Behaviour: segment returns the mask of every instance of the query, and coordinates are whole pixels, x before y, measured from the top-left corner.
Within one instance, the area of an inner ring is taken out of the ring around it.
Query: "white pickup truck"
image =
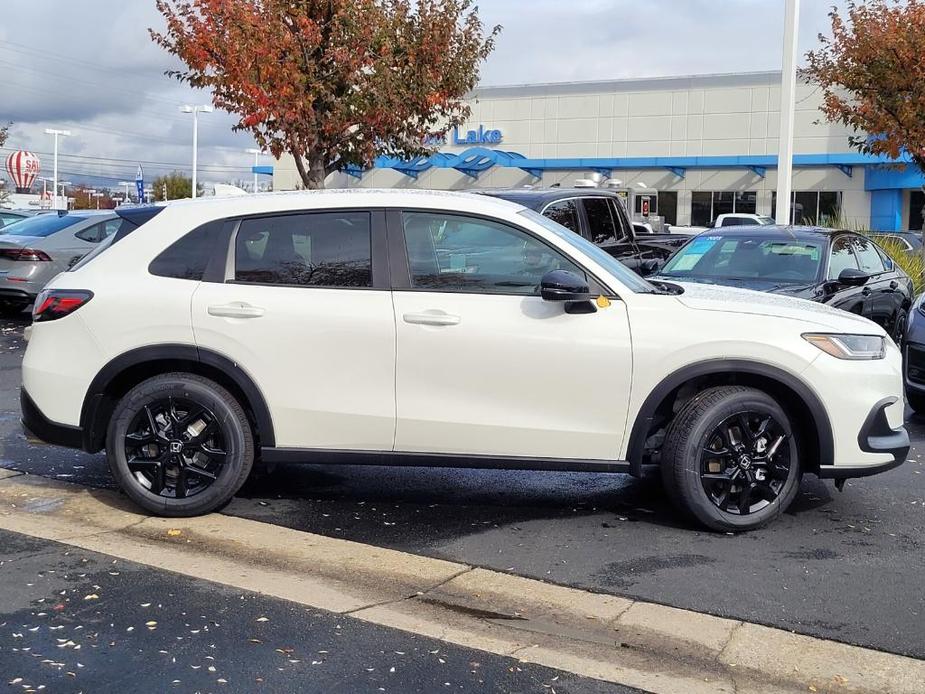
[[[772,225],[776,223],[774,219],[770,216],[745,213],[730,213],[719,215],[710,226],[669,226],[669,233],[695,235],[713,228],[736,226],[761,226]]]

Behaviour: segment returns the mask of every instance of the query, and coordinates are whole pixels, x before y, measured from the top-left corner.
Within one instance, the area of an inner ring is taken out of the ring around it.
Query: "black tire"
[[[906,392],[906,400],[910,408],[918,415],[925,415],[925,394],[907,391]]]
[[[226,505],[247,479],[254,462],[254,437],[250,423],[242,406],[227,390],[209,379],[186,373],[169,373],[151,378],[134,387],[118,403],[109,424],[106,449],[110,470],[121,488],[136,504],[157,516],[186,517],[209,513]],[[178,455],[174,446],[183,449]]]
[[[904,344],[908,318],[908,314],[905,308],[901,308],[897,313],[893,325],[891,336],[897,346],[902,349]]]
[[[737,532],[758,528],[772,521],[785,511],[797,494],[802,474],[798,454],[798,445],[788,415],[773,398],[759,390],[737,386],[724,386],[704,390],[683,406],[669,426],[661,454],[662,479],[669,497],[678,508],[712,530]],[[743,500],[740,512],[739,500]]]

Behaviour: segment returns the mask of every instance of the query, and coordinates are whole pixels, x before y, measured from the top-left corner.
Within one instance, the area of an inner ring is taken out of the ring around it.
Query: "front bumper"
[[[23,387],[20,394],[21,411],[22,415],[21,420],[26,433],[46,443],[73,448],[83,448],[83,428],[57,423],[47,418],[37,406]]]
[[[865,465],[820,465],[819,477],[830,479],[847,479],[874,475],[897,467],[905,461],[910,447],[910,438],[904,426],[893,428],[889,425],[886,409],[899,401],[893,396],[880,401],[873,407],[862,425],[857,438],[858,448],[866,453],[887,454],[893,458],[881,463]]]

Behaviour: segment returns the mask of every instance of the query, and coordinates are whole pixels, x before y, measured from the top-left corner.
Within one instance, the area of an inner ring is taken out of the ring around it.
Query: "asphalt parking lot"
[[[908,423],[914,444],[907,464],[884,475],[850,482],[842,493],[810,476],[805,479],[799,496],[785,516],[768,528],[739,536],[708,533],[686,523],[665,503],[658,480],[580,473],[534,473],[415,468],[397,469],[356,466],[283,466],[251,482],[223,512],[268,523],[472,564],[601,592],[617,594],[740,619],[925,659],[925,593],[922,588],[925,509],[925,421],[913,417]],[[103,456],[28,444],[18,426],[18,390],[24,320],[0,322],[0,466],[92,486],[112,486]]]

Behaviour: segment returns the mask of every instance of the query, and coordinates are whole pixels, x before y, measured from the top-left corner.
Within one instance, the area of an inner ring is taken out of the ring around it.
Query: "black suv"
[[[656,269],[678,248],[691,239],[689,235],[655,234],[637,235],[625,207],[622,197],[615,192],[596,188],[545,188],[541,189],[513,189],[472,191],[517,203],[540,213],[579,234],[641,274],[648,274]]]

